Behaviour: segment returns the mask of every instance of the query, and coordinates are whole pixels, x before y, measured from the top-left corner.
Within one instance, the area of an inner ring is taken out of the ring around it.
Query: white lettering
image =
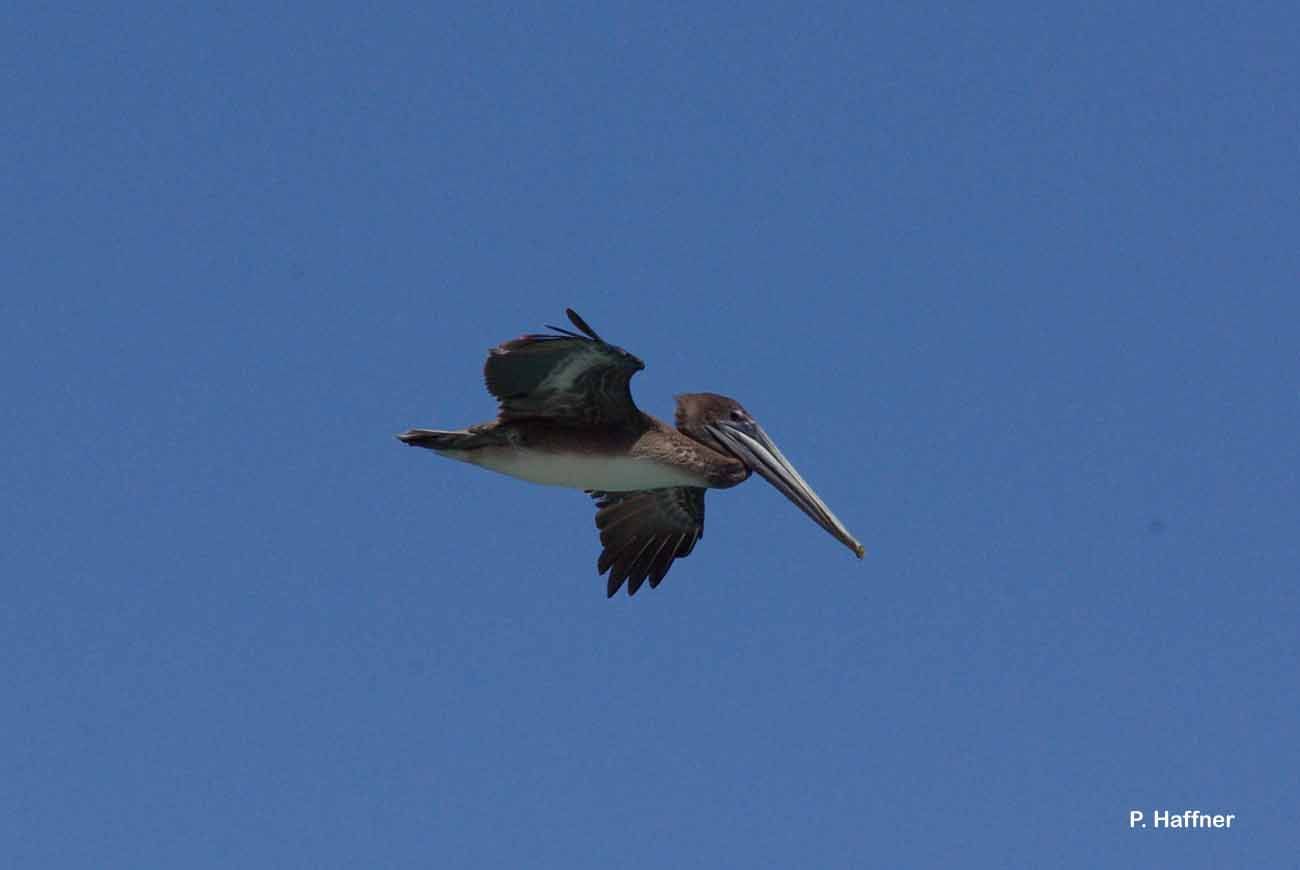
[[[1236,818],[1236,814],[1212,814],[1192,809],[1180,811],[1154,809],[1150,811],[1151,826],[1155,828],[1174,828],[1178,829],[1201,828],[1231,828]],[[1142,810],[1129,810],[1129,829],[1137,827],[1146,828],[1145,815]]]

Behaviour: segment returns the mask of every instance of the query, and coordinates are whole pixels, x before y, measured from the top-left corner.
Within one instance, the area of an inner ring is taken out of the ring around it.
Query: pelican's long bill
[[[734,424],[726,419],[707,425],[708,430],[739,459],[774,486],[825,530],[852,550],[861,560],[865,550],[805,481],[762,429],[751,420],[741,424]]]

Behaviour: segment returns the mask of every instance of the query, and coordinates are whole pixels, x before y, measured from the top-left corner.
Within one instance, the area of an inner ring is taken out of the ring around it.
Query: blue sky
[[[1109,4],[1072,12],[1024,3],[980,7],[578,4],[375,7],[296,4],[11,11],[5,25],[0,326],[4,416],[0,636],[0,843],[14,867],[1282,866],[1296,851],[1300,369],[1298,364],[1300,17],[1290,5]],[[860,563],[760,480],[709,496],[706,539],[656,590],[605,600],[591,502],[579,493],[533,486],[402,447],[391,435],[413,425],[455,427],[492,417],[480,370],[487,347],[560,318],[567,305],[648,364],[632,385],[644,410],[670,417],[674,392],[714,390],[742,400],[869,551]],[[1236,813],[1231,831],[1129,830],[1132,808]]]

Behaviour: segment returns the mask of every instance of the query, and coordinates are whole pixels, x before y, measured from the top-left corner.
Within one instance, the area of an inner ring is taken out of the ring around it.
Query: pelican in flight
[[[583,490],[595,499],[602,551],[597,562],[598,575],[608,572],[607,593],[611,598],[625,582],[631,596],[647,581],[652,589],[662,581],[675,559],[687,557],[703,534],[705,490],[731,488],[757,472],[818,524],[862,559],[864,548],[825,505],[749,413],[734,399],[711,393],[689,393],[676,396],[675,429],[638,409],[630,394],[629,379],[645,365],[639,358],[603,340],[575,311],[565,310],[577,332],[549,325],[554,334],[528,334],[491,349],[485,365],[486,387],[499,401],[498,419],[459,430],[412,429],[397,436],[404,443],[527,481]]]

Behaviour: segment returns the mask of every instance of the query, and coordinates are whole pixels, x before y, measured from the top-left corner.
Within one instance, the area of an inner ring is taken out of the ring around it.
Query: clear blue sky
[[[286,4],[13,9],[4,19],[0,346],[5,445],[0,454],[0,854],[11,867],[306,867],[1283,866],[1298,854],[1300,539],[1300,15],[1291,4],[1110,4],[1067,13],[1039,5],[558,5]],[[532,486],[401,446],[391,435],[413,425],[457,427],[494,415],[480,372],[487,347],[561,318],[565,305],[648,363],[633,392],[646,411],[668,417],[674,392],[708,390],[739,397],[869,550],[861,563],[761,481],[709,496],[706,539],[656,590],[605,600],[591,502],[580,493]],[[1128,830],[1130,808],[1236,813],[1231,831]]]

